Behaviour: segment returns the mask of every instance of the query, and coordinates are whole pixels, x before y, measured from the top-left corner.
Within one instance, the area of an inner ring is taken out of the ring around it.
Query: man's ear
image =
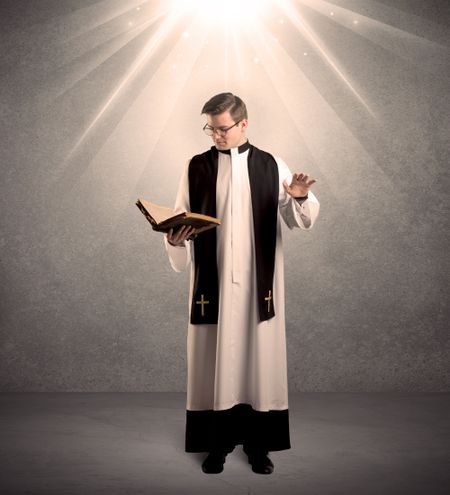
[[[241,120],[242,126],[242,130],[246,130],[248,126],[248,119],[243,119]]]

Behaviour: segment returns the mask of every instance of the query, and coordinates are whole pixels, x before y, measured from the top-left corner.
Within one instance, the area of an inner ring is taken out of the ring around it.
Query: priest
[[[185,452],[208,452],[202,466],[204,473],[218,473],[222,471],[227,455],[241,443],[254,472],[268,475],[275,469],[268,452],[290,449],[284,301],[284,279],[281,218],[289,228],[311,229],[318,215],[320,204],[310,188],[317,181],[304,172],[292,174],[284,161],[254,146],[247,139],[248,117],[245,103],[233,93],[220,93],[207,101],[202,110],[208,120],[203,129],[212,139],[215,146],[189,160],[180,181],[175,206],[176,211],[190,211],[221,218],[221,225],[197,236],[192,228],[186,227],[167,233],[165,243],[171,265],[176,272],[190,268],[190,315],[187,338],[187,398]]]

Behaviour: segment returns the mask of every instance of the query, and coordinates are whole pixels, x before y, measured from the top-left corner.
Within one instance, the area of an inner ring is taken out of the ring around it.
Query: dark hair
[[[239,97],[228,92],[229,93],[221,93],[214,96],[204,104],[201,114],[213,115],[217,115],[229,110],[231,116],[236,122],[248,118],[246,106],[244,102]]]

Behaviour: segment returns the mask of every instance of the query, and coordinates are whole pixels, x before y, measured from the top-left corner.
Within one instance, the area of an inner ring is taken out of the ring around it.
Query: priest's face
[[[207,122],[209,126],[214,128],[212,138],[217,149],[224,150],[237,147],[247,142],[246,131],[248,124],[247,119],[243,119],[237,124],[228,111],[222,113],[217,115],[207,115]]]

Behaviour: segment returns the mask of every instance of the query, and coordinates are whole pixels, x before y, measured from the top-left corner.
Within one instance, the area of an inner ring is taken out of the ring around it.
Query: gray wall
[[[6,391],[180,391],[185,389],[185,343],[187,320],[187,274],[174,274],[168,264],[160,235],[153,233],[133,203],[140,196],[168,205],[174,201],[179,175],[189,156],[211,145],[201,131],[204,119],[198,115],[203,102],[218,91],[231,90],[242,96],[250,109],[250,141],[284,158],[293,171],[306,171],[319,179],[314,189],[321,202],[321,216],[312,232],[284,231],[286,268],[287,326],[290,389],[301,391],[440,391],[449,390],[448,285],[448,170],[450,125],[450,15],[447,1],[338,1],[333,17],[319,1],[298,9],[323,44],[314,46],[294,27],[295,18],[274,10],[264,16],[264,26],[253,33],[254,23],[226,49],[226,33],[215,27],[204,42],[205,29],[180,19],[158,45],[149,45],[164,19],[139,32],[140,26],[157,9],[154,1],[136,10],[141,2],[118,2],[40,0],[27,2],[0,2],[1,56],[1,295],[0,389]]]

